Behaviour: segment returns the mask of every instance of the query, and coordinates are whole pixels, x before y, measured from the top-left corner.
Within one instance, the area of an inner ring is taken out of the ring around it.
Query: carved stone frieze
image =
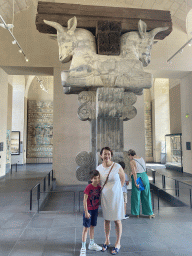
[[[85,121],[95,119],[96,114],[95,105],[96,105],[95,100],[95,92],[89,91],[84,91],[80,93],[79,92],[78,98],[78,102],[80,106],[78,109],[78,116],[81,121]]]
[[[95,169],[94,166],[95,161],[94,156],[92,152],[89,153],[85,151],[81,151],[76,157],[76,159],[75,159],[78,166],[76,170],[76,176],[79,181],[88,181],[89,179],[89,172],[94,169]]]

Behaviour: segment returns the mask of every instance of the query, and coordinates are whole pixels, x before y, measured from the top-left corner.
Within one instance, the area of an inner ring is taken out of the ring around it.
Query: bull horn
[[[170,27],[159,27],[157,28],[156,28],[149,32],[153,38],[154,36],[155,38],[155,35],[162,31],[164,31],[168,29]]]
[[[58,32],[62,33],[64,31],[64,27],[59,24],[59,23],[51,21],[43,20],[44,22],[45,23],[50,26],[54,27]]]

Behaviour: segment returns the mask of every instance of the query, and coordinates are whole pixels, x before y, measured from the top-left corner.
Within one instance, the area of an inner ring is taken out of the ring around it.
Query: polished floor
[[[65,196],[60,198],[57,204],[37,214],[34,203],[33,211],[29,211],[29,190],[47,174],[51,169],[51,165],[41,164],[43,165],[32,165],[18,166],[17,174],[14,170],[12,175],[8,174],[3,178],[0,179],[0,256],[67,256],[78,255],[81,247],[82,219],[82,202],[80,205],[80,211],[79,213],[78,192],[75,199],[75,212],[73,206],[73,194],[67,191],[76,190],[73,186],[62,188],[58,188],[57,193],[61,195],[62,191],[66,191]],[[154,211],[157,217],[154,219],[149,219],[143,216],[138,219],[133,217],[122,221],[123,225],[123,230],[119,255],[138,256],[153,256],[192,255],[192,211],[190,207],[170,207],[169,204],[161,202],[160,210],[158,211],[156,205]],[[95,230],[95,242],[101,245],[104,241],[103,219],[100,211],[98,219],[98,224]],[[111,248],[105,253],[87,251],[87,255],[91,256],[104,255],[111,255],[110,251],[115,242],[115,232],[114,223],[112,223],[111,232]],[[127,206],[127,213],[130,214],[130,200]],[[80,187],[75,191],[81,191],[84,187]]]

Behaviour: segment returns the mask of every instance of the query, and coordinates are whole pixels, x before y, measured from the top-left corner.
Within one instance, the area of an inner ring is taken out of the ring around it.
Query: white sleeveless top
[[[136,165],[136,173],[141,173],[146,172],[146,167],[144,159],[142,157],[138,159],[132,159],[135,161]]]

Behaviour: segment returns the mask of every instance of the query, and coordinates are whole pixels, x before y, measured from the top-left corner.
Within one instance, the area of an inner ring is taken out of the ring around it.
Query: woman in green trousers
[[[153,218],[156,216],[153,214],[151,201],[150,186],[148,177],[146,173],[146,167],[145,162],[143,158],[137,156],[135,151],[131,149],[128,151],[128,155],[130,159],[130,163],[132,172],[132,184],[131,205],[131,214],[136,216],[139,217],[140,213],[140,201],[141,199],[142,209],[142,214],[145,215],[149,216],[149,218]],[[142,191],[139,190],[139,186],[136,182],[136,181],[139,176],[142,179],[145,189]]]

